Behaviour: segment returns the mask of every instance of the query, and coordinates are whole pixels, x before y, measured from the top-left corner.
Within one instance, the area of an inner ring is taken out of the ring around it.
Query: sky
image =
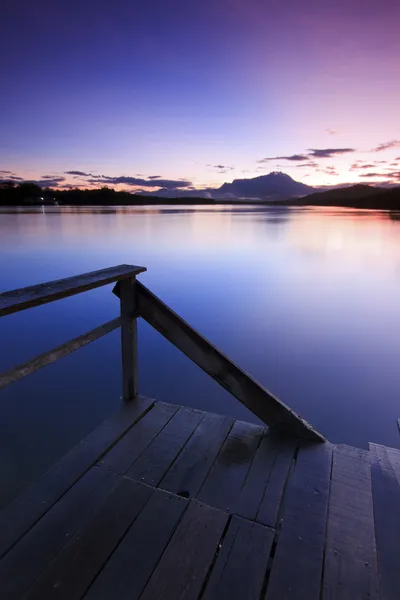
[[[44,187],[97,187],[102,184],[129,191],[218,187],[225,181],[262,175],[279,170],[306,184],[316,186],[350,183],[400,182],[400,4],[399,0],[212,0],[157,0],[142,2],[132,0],[3,0],[1,11],[0,62],[0,178],[37,181]]]

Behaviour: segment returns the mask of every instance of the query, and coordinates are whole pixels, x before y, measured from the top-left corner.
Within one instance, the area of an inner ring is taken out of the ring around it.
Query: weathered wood
[[[205,590],[202,600],[259,600],[275,533],[274,530],[263,526],[234,516],[229,525],[226,536],[224,538]]]
[[[371,461],[371,471],[376,541],[377,549],[379,580],[381,598],[385,600],[398,600],[400,587],[400,553],[399,549],[400,531],[400,486],[387,455],[385,447],[374,444],[369,444]]]
[[[197,600],[216,551],[228,519],[228,515],[218,510],[197,502],[192,501],[163,555],[142,595],[140,600]]]
[[[343,445],[334,447],[326,542],[323,584],[323,600],[373,600],[378,598],[378,578],[371,485],[371,475],[368,451]]]
[[[31,360],[21,364],[0,375],[0,389],[23,378],[24,377],[52,363],[85,346],[116,329],[120,326],[120,318],[116,318],[80,336],[49,351],[42,354]]]
[[[390,463],[396,475],[398,481],[400,486],[400,450],[388,447],[386,447],[386,452]]]
[[[174,405],[158,402],[154,406],[136,425],[127,432],[101,460],[99,464],[105,467],[110,468],[118,473],[125,474],[126,472],[174,415],[177,411],[179,407]]]
[[[156,490],[104,567],[85,596],[85,600],[138,600],[147,582],[163,553],[175,529],[188,505],[188,501],[163,491]]]
[[[116,485],[120,477],[114,473],[94,467],[29,531],[0,562],[0,597],[4,600],[19,600],[24,593],[68,542],[81,525],[88,519],[93,510],[102,502]]]
[[[133,464],[127,472],[126,475],[136,480],[152,485],[157,486],[176,458],[205,415],[205,412],[186,407],[181,407],[155,438],[147,448]]]
[[[228,512],[232,512],[249,470],[263,433],[263,428],[236,420],[197,496],[199,500]]]
[[[319,600],[327,517],[332,453],[332,446],[328,444],[300,448],[294,471],[289,480],[284,500],[281,527],[266,594],[266,600],[284,599],[289,600]]]
[[[27,593],[25,600],[42,600],[46,598],[55,597],[60,600],[80,600],[115,548],[153,493],[153,488],[128,479],[123,479],[115,489],[72,538],[68,544],[57,556]]]
[[[134,399],[138,393],[138,359],[137,336],[137,323],[136,300],[136,281],[134,277],[118,282],[118,287],[120,300],[121,322],[121,340],[122,362],[122,378],[123,400],[128,401]]]
[[[271,427],[288,432],[300,438],[320,442],[326,439],[298,415],[269,392],[203,337],[139,282],[136,282],[136,288],[137,306],[139,315],[194,362],[234,396],[265,423]]]
[[[248,519],[255,520],[257,513],[265,492],[276,458],[278,450],[277,437],[279,440],[279,435],[268,431],[264,435],[258,448],[247,476],[239,495],[235,499],[235,507],[233,512]]]
[[[91,272],[81,275],[53,281],[38,285],[18,289],[0,294],[0,317],[67,297],[106,285],[113,282],[131,278],[140,273],[146,271],[144,267],[129,265],[120,265],[118,266]]]
[[[276,442],[278,447],[275,460],[269,476],[267,484],[257,513],[256,520],[265,525],[275,528],[279,510],[283,494],[284,488],[293,459],[296,447],[293,441],[282,439]]]
[[[0,512],[0,557],[18,541],[50,508],[92,465],[96,463],[107,450],[138,420],[153,406],[154,401],[146,398],[139,398],[135,403],[123,404],[118,411],[102,423],[44,475],[30,486],[11,504]]]
[[[200,423],[196,430],[182,450],[177,459],[160,483],[161,488],[172,492],[176,494],[180,494],[184,493],[186,497],[195,497],[199,490],[212,465],[234,422],[232,418],[207,413]]]

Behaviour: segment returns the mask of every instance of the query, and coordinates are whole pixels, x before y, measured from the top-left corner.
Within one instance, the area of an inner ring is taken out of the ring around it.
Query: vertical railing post
[[[137,375],[138,371],[137,360],[137,319],[136,296],[136,278],[134,277],[119,281],[120,308],[121,312],[121,332],[122,354],[123,399],[126,401],[131,400],[137,397],[138,393]]]

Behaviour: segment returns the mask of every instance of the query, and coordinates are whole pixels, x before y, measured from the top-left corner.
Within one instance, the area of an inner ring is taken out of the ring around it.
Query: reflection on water
[[[397,215],[384,212],[309,208],[225,206],[187,206],[74,208],[38,207],[0,210],[0,277],[3,291],[122,263],[142,264],[149,270],[139,278],[195,327],[333,441],[365,446],[369,440],[393,446],[400,445],[396,422],[399,416],[400,372],[397,365],[400,352],[400,225]],[[11,497],[19,487],[46,468],[118,405],[120,396],[120,355],[118,331],[0,392],[0,469],[3,474],[0,497]],[[118,315],[118,302],[108,287],[0,319],[0,370],[4,370]],[[140,323],[140,393],[163,400],[197,407],[256,422],[255,418],[144,323]]]

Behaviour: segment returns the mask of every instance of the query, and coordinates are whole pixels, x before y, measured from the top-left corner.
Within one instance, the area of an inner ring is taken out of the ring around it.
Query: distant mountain
[[[278,201],[287,198],[302,197],[316,190],[312,187],[296,181],[288,175],[281,172],[271,172],[270,174],[248,179],[236,179],[231,183],[225,183],[214,192],[220,197],[227,199],[250,199]]]
[[[309,194],[316,189],[296,181],[286,174],[279,172],[271,172],[270,174],[248,179],[236,179],[229,183],[225,183],[219,188],[207,188],[200,190],[178,190],[162,189],[155,192],[145,192],[141,191],[140,194],[145,195],[172,198],[184,197],[199,198],[205,198],[217,200],[233,201],[237,200],[268,201],[279,201],[291,198],[297,198]]]
[[[315,193],[296,199],[289,199],[283,204],[294,205],[299,205],[330,206],[392,210],[400,210],[400,187],[388,188],[375,187],[361,184],[338,189],[332,189],[328,191]]]

